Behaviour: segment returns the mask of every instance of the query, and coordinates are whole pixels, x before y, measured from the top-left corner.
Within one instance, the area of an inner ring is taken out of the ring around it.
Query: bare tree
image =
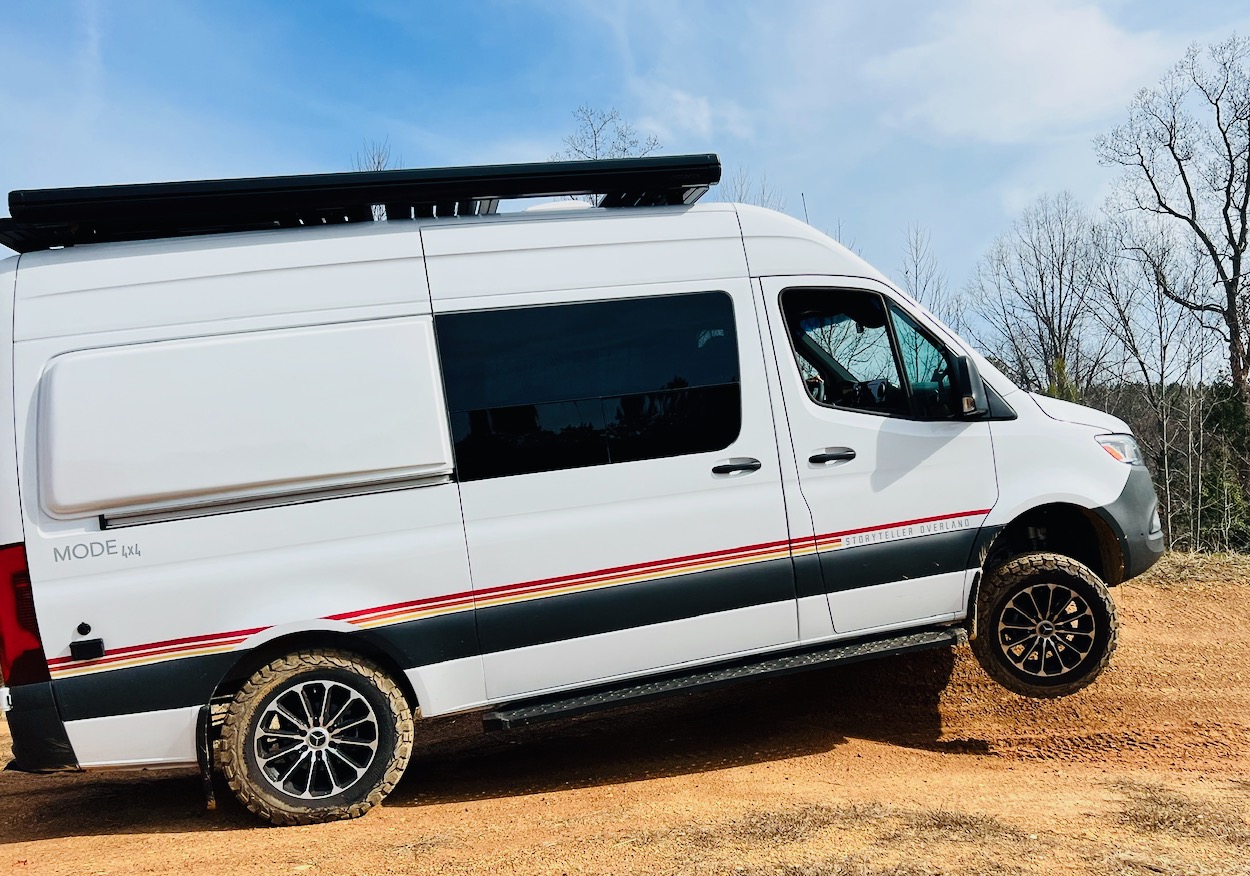
[[[371,140],[367,139],[362,142],[362,149],[353,156],[352,166],[354,171],[374,171],[391,169],[402,163],[402,158],[392,156],[391,146],[388,137],[381,140]]]
[[[1134,222],[1119,216],[1093,228],[1098,252],[1090,282],[1097,294],[1090,296],[1092,312],[1125,352],[1128,362],[1147,386],[1152,404],[1158,403],[1163,386],[1186,378],[1190,335],[1202,323],[1174,299],[1193,295],[1202,286],[1202,265],[1191,248],[1156,223]]]
[[[1100,224],[1094,231],[1103,256],[1096,260],[1091,299],[1093,314],[1123,352],[1126,369],[1119,383],[1126,397],[1114,406],[1129,419],[1154,472],[1161,497],[1160,515],[1169,547],[1197,545],[1200,538],[1202,458],[1192,450],[1195,437],[1201,445],[1205,428],[1200,413],[1204,398],[1200,365],[1211,349],[1211,336],[1195,314],[1176,302],[1176,297],[1193,297],[1202,285],[1202,255],[1163,224],[1119,216]]]
[[[1094,221],[1069,193],[1055,197],[1043,196],[1031,205],[980,261],[969,285],[969,295],[986,328],[977,339],[1026,387],[1071,400],[1079,399],[1102,376],[1115,348],[1109,337],[1095,322],[1091,306],[1091,288],[1102,254],[1094,236]]]
[[[1235,36],[1204,51],[1196,46],[1152,88],[1141,90],[1130,105],[1128,121],[1095,142],[1102,163],[1124,168],[1119,199],[1130,209],[1156,214],[1191,239],[1203,255],[1202,280],[1182,289],[1160,278],[1159,291],[1194,314],[1217,319],[1226,348],[1230,381],[1244,408],[1250,408],[1249,351],[1250,308],[1244,275],[1250,220],[1250,71],[1250,40]],[[1243,485],[1250,486],[1250,468],[1243,469]],[[1148,261],[1147,246],[1137,246],[1137,253]]]
[[[631,124],[625,121],[614,107],[606,111],[583,104],[574,111],[575,131],[562,139],[566,149],[553,156],[553,160],[602,159],[644,156],[662,149],[660,141],[653,135],[643,139]]]
[[[358,172],[365,171],[378,171],[391,169],[402,163],[402,158],[393,157],[388,137],[381,140],[363,140],[362,149],[353,156],[353,170]],[[384,205],[373,205],[372,210],[374,221],[381,221],[386,219],[386,209]]]
[[[745,166],[738,166],[728,179],[723,179],[720,185],[720,195],[726,202],[750,204],[784,212],[786,205],[785,198],[768,180],[767,173],[761,173],[757,180]]]
[[[863,257],[861,249],[856,238],[847,224],[846,225],[840,217],[835,220],[835,225],[832,231],[826,229],[824,233],[845,247],[857,256]]]
[[[966,316],[966,302],[963,295],[951,291],[944,273],[941,269],[932,246],[930,231],[918,223],[912,223],[907,226],[905,245],[900,271],[902,288],[910,295],[959,333],[963,333],[968,326]]]

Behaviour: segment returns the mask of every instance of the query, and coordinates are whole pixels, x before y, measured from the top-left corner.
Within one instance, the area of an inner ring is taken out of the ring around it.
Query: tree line
[[[925,229],[914,226],[908,232],[900,279],[909,292],[977,345],[1023,388],[1108,410],[1126,421],[1137,435],[1155,479],[1167,543],[1174,549],[1250,550],[1250,295],[1245,276],[1250,220],[1250,40],[1234,37],[1205,48],[1194,47],[1153,86],[1140,91],[1129,106],[1125,120],[1093,143],[1100,162],[1120,171],[1112,196],[1095,210],[1067,192],[1042,196],[1025,209],[980,259],[969,282],[960,290],[950,290],[936,265]]]
[[[982,256],[967,284],[951,289],[936,259],[926,228],[909,227],[898,278],[906,290],[983,351],[1022,388],[1110,411],[1127,422],[1138,438],[1157,486],[1166,541],[1172,549],[1250,551],[1250,294],[1245,275],[1250,236],[1250,39],[1234,36],[1206,47],[1193,46],[1156,84],[1138,91],[1121,123],[1094,141],[1099,162],[1120,171],[1112,196],[1103,205],[1089,206],[1068,192],[1043,195],[1023,211]],[[657,138],[641,136],[617,111],[581,106],[573,114],[575,127],[552,160],[646,155],[662,149]],[[767,180],[739,167],[722,182],[720,197],[784,210],[784,198]],[[360,170],[393,167],[389,141],[368,142],[352,163]]]

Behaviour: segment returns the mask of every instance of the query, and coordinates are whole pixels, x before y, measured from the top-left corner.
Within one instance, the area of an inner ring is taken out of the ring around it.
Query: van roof
[[[16,191],[9,192],[10,219],[0,219],[0,243],[22,253],[86,243],[150,239],[373,221],[375,206],[385,206],[387,219],[488,215],[495,212],[501,199],[598,194],[599,206],[612,208],[692,204],[721,178],[720,159],[714,154],[692,155],[357,172]]]
[[[484,216],[372,222],[74,246],[25,254],[0,263],[20,267],[21,282],[16,283],[15,340],[28,340],[124,330],[167,331],[161,326],[221,325],[223,320],[252,320],[257,328],[296,314],[364,318],[410,311],[413,301],[428,301],[428,282],[461,296],[484,295],[518,301],[556,288],[594,296],[599,288],[651,289],[686,281],[785,275],[885,279],[854,253],[797,219],[760,207],[711,201],[690,206],[505,213]]]

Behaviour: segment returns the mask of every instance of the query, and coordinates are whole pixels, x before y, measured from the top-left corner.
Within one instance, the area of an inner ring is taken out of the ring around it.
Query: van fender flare
[[[1091,566],[1111,586],[1124,579],[1125,535],[1115,519],[1088,497],[1075,494],[1049,494],[1021,503],[1006,513],[998,506],[990,513],[974,541],[967,568],[978,570],[967,595],[967,625],[970,638],[975,638],[977,631],[976,608],[978,593],[985,576],[992,570],[987,567],[1005,535],[1018,536],[1018,527],[1031,515],[1039,515],[1051,510],[1056,513],[1077,515],[1092,531],[1097,541],[1097,556],[1079,556],[1070,546],[1059,544],[1032,547],[1066,555]]]
[[[210,702],[219,698],[235,684],[239,683],[262,665],[277,657],[296,651],[309,648],[336,649],[353,652],[374,660],[399,684],[413,709],[419,712],[421,703],[405,672],[404,660],[378,637],[364,636],[360,628],[345,621],[326,618],[318,618],[277,625],[256,632],[239,644],[233,653],[237,655],[236,660],[215,686]]]

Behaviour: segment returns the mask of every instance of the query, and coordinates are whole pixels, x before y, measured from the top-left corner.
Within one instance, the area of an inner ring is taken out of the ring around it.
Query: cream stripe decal
[[[972,528],[980,525],[990,510],[986,509],[917,519],[807,537],[605,569],[584,573],[445,595],[328,616],[361,628],[376,628],[458,612],[663,579],[705,571],[735,567],[793,556],[806,556],[864,544],[873,544]],[[97,660],[77,661],[67,656],[48,660],[50,671],[54,679],[231,651],[251,636],[268,628],[261,628],[173,640],[118,649]]]
[[[975,510],[915,519],[819,535],[815,537],[818,552],[824,552],[849,547],[895,541],[910,538],[976,528],[981,526],[990,509]]]
[[[267,628],[258,628],[228,633],[186,638],[117,649],[96,660],[76,661],[71,657],[60,657],[48,660],[51,677],[63,678],[100,671],[132,667],[187,657],[200,656],[232,651],[250,636]]]

